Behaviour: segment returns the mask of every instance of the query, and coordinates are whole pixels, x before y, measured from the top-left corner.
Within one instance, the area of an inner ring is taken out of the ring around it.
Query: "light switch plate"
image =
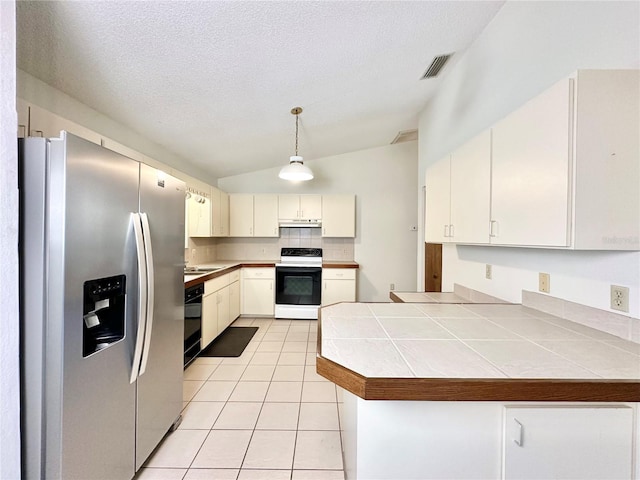
[[[492,280],[492,265],[488,264],[486,264],[485,269],[485,278],[490,280],[491,278]]]

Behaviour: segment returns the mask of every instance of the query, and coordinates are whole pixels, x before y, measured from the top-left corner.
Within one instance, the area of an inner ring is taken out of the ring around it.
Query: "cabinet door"
[[[446,157],[429,166],[426,172],[426,195],[425,242],[432,243],[444,243],[450,241],[449,235],[450,225],[450,157],[448,154]]]
[[[241,282],[237,281],[230,284],[229,289],[229,322],[231,323],[240,316],[240,283]]]
[[[187,211],[188,217],[187,221],[189,234],[190,237],[210,237],[211,207],[211,203],[210,199],[202,195],[191,193],[189,200],[189,206]]]
[[[230,221],[229,208],[229,194],[220,190],[220,232],[221,230],[220,236],[229,236],[229,225]]]
[[[322,195],[322,237],[355,237],[355,195]]]
[[[216,293],[217,299],[217,334],[221,333],[230,323],[230,311],[229,294],[230,290],[228,286],[220,290]]]
[[[34,105],[30,105],[29,127],[30,131],[29,136],[46,137],[60,137],[60,131],[64,130],[98,145],[101,145],[101,136],[97,133],[87,128],[70,121]]]
[[[456,243],[489,244],[491,167],[491,131],[487,130],[469,141],[451,154],[451,172],[450,239]]]
[[[632,479],[633,419],[632,408],[622,406],[617,408],[613,407],[505,407],[504,463],[503,479],[535,480],[556,478],[561,479]]]
[[[218,334],[218,314],[217,295],[215,292],[203,297],[202,308],[201,347],[202,349],[209,345]]]
[[[300,217],[300,210],[299,195],[278,195],[278,215],[279,219],[285,220],[289,220],[296,219]]]
[[[278,195],[272,194],[261,194],[259,195],[254,195],[254,236],[259,237],[279,237],[278,216]]]
[[[230,205],[230,236],[235,237],[249,237],[253,236],[253,220],[254,214],[253,210],[254,206],[253,199],[253,195],[249,194],[231,194],[229,197]]]
[[[246,315],[274,315],[274,279],[257,279],[251,278],[243,280],[242,303],[242,313]]]
[[[492,230],[491,243],[504,245],[543,246],[569,246],[570,182],[570,153],[572,145],[571,125],[572,117],[573,79],[565,79],[527,103],[494,126],[493,131],[491,210]]]
[[[217,237],[221,235],[222,228],[221,209],[221,191],[215,187],[211,187],[211,236]]]
[[[355,302],[356,298],[356,280],[340,280],[328,279],[323,281],[322,300],[322,304],[323,306],[341,302]]]
[[[322,195],[300,195],[300,218],[305,219],[312,219],[316,220],[322,218]]]
[[[17,97],[16,102],[16,106],[18,121],[18,125],[17,138],[24,138],[28,136],[29,114],[29,104],[23,100]]]

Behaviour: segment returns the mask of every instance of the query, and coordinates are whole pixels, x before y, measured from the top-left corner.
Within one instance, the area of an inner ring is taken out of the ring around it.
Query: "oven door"
[[[321,302],[321,267],[305,267],[283,266],[276,266],[276,286],[275,301],[276,305],[299,305],[320,306]]]

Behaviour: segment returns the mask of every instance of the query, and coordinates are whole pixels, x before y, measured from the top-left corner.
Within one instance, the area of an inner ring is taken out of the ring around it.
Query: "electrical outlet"
[[[549,293],[550,293],[550,275],[547,273],[539,273],[539,286],[538,288],[540,292]]]
[[[624,312],[629,312],[629,288],[615,285],[611,285],[610,296],[611,296],[610,303],[610,308],[616,310]]]
[[[390,284],[390,289],[391,291],[395,290],[395,284],[393,283]]]
[[[490,280],[491,278],[492,280],[492,265],[488,264],[486,264],[485,269],[485,278]]]

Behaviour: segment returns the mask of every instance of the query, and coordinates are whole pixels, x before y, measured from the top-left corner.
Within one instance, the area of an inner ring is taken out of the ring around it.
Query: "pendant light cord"
[[[295,142],[295,155],[298,156],[298,116],[300,115],[296,114],[296,123]]]

